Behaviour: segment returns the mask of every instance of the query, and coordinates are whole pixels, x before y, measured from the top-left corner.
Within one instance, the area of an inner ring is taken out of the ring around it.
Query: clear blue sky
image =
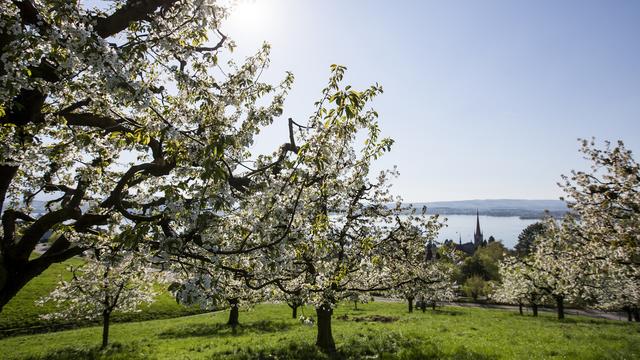
[[[288,70],[296,75],[294,89],[288,99],[284,116],[262,134],[256,147],[260,151],[271,150],[286,139],[286,117],[304,120],[312,113],[314,103],[326,82],[330,63],[339,63],[348,66],[346,81],[357,87],[379,82],[386,92],[373,103],[379,113],[383,134],[397,140],[391,152],[380,160],[378,169],[398,165],[401,175],[395,182],[394,191],[409,201],[424,201],[499,198],[557,198],[561,193],[556,184],[561,174],[586,165],[578,153],[577,138],[594,136],[599,140],[623,140],[631,149],[640,150],[640,1],[371,1],[239,0],[238,10],[222,28],[239,44],[236,55],[242,57],[257,50],[263,40],[272,44],[272,65],[262,79],[275,82]]]

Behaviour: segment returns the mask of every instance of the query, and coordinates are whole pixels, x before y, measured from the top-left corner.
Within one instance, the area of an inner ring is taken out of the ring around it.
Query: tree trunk
[[[0,259],[0,314],[4,306],[31,280],[42,273],[50,264],[36,267],[32,265],[33,261],[29,262],[17,261],[12,261],[11,266],[6,266],[2,259]]]
[[[59,263],[82,253],[83,249],[75,247],[70,248],[66,246],[67,240],[60,237],[51,247],[49,251],[37,258],[31,260],[14,257],[10,254],[0,252],[0,314],[5,305],[30,281],[41,274],[45,270],[53,263]],[[4,240],[0,237],[0,242]]]
[[[0,164],[0,214],[2,214],[3,207],[6,196],[6,193],[14,177],[18,170],[17,166],[4,165]]]
[[[532,303],[534,304],[531,304],[532,308],[533,316],[536,317],[538,316],[538,305],[536,303]]]
[[[292,302],[294,303],[287,303],[287,304],[292,310],[292,317],[293,319],[297,319],[297,310],[299,306],[302,306],[296,302]]]
[[[110,316],[110,312],[106,310],[104,311],[103,312],[103,325],[102,340],[102,344],[101,349],[107,348],[109,336]]]
[[[409,298],[407,299],[408,301],[408,312],[411,313],[413,312],[413,298]]]
[[[519,313],[522,317],[523,313],[523,307],[522,303],[520,303],[518,304],[519,308]]]
[[[634,319],[636,322],[640,322],[640,311],[638,307],[636,306],[634,306],[633,313]]]
[[[237,299],[230,299],[229,302],[230,306],[230,310],[229,319],[226,325],[230,325],[234,330],[239,324],[239,312],[238,308],[239,300]]]
[[[432,307],[432,310],[435,311],[436,309],[436,303],[435,301],[431,303]]]
[[[354,309],[357,310],[358,310],[357,304],[358,302],[356,301],[358,300],[354,301]]]
[[[320,349],[326,353],[334,353],[336,349],[334,340],[332,334],[331,324],[331,320],[333,309],[328,305],[324,305],[316,308],[317,320],[317,339],[316,344]]]
[[[564,319],[564,297],[562,296],[555,296],[556,301],[557,305],[557,313],[558,319]]]
[[[3,307],[7,304],[11,297],[7,297],[6,290],[6,285],[9,279],[9,275],[7,269],[3,265],[3,260],[1,255],[0,258],[0,315],[2,312]],[[2,241],[1,237],[0,241]]]
[[[633,321],[632,312],[632,310],[630,306],[626,306],[622,309],[627,313],[628,320],[629,322]]]

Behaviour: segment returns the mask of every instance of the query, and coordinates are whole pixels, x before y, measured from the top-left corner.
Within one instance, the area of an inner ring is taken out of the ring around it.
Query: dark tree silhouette
[[[537,222],[528,226],[522,231],[518,237],[518,241],[514,248],[515,248],[516,254],[521,257],[529,255],[533,251],[534,247],[535,238],[544,232],[544,223]]]

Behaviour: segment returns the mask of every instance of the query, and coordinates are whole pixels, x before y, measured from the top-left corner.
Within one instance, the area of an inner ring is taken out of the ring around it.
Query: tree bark
[[[101,349],[107,348],[109,336],[110,316],[110,312],[104,309],[103,314],[103,323],[102,340],[102,344]]]
[[[408,302],[408,312],[411,313],[413,312],[413,298],[407,298]]]
[[[331,324],[331,320],[333,309],[328,305],[323,305],[316,308],[317,320],[318,318],[317,327],[317,338],[316,345],[323,351],[330,354],[336,352],[335,343],[332,334]]]
[[[634,306],[633,311],[634,320],[637,322],[640,322],[640,311],[638,307],[636,306]]]
[[[432,307],[432,311],[433,309],[435,312],[436,308],[436,302],[435,301],[431,303]]]
[[[96,20],[95,30],[98,35],[104,38],[114,35],[122,31],[131,23],[144,19],[161,7],[169,9],[177,0],[148,0],[146,1],[127,1],[124,6],[115,11],[107,17],[97,17]]]
[[[627,313],[628,320],[629,322],[633,321],[632,312],[632,310],[630,306],[626,306],[622,309]]]
[[[52,264],[64,261],[74,256],[81,254],[83,249],[75,247],[62,250],[62,251],[51,253],[55,243],[49,251],[37,258],[32,260],[13,259],[5,254],[0,254],[0,314],[5,305],[30,281],[39,275]]]
[[[519,308],[519,313],[522,317],[523,313],[523,307],[522,303],[520,303],[518,304]]]
[[[297,303],[287,303],[287,304],[292,310],[292,317],[293,319],[297,319],[297,310],[299,306]]]
[[[4,165],[0,165],[0,214],[2,213],[5,197],[6,199],[6,193],[9,187],[12,180],[17,172],[18,168],[17,166]]]
[[[355,300],[354,303],[354,309],[357,310],[358,310],[357,304],[357,300]]]
[[[536,317],[538,316],[538,305],[536,303],[532,303],[534,304],[531,304],[532,308],[533,316]]]
[[[564,319],[565,315],[564,314],[564,297],[562,296],[555,296],[555,298],[557,306],[557,315],[559,320]]]
[[[238,299],[230,299],[229,301],[230,307],[230,311],[229,318],[227,324],[228,325],[235,329],[239,324],[239,311],[238,307],[239,301]]]

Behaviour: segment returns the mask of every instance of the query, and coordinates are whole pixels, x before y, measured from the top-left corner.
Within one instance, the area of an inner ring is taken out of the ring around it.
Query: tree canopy
[[[194,239],[193,227],[181,226],[186,222],[197,223],[198,213],[220,211],[233,204],[238,193],[242,193],[260,169],[242,167],[249,156],[247,149],[258,131],[282,113],[282,104],[293,79],[288,73],[280,84],[272,85],[260,82],[259,75],[268,64],[269,45],[265,46],[242,64],[221,61],[220,57],[235,46],[220,30],[220,23],[227,15],[227,10],[214,2],[165,0],[115,1],[105,8],[74,1],[16,1],[0,4],[0,140],[0,201],[3,230],[0,242],[0,309],[31,279],[49,266],[78,254],[88,247],[99,228],[107,226],[122,241],[136,241],[147,235],[161,248],[167,243]],[[37,242],[49,232],[55,233],[55,240],[48,251],[36,259],[28,259]],[[45,199],[44,209],[34,212],[34,199]]]
[[[535,247],[535,241],[536,237],[544,232],[544,224],[541,222],[537,222],[527,226],[518,236],[517,244],[513,247],[518,256],[526,256],[533,252]]]
[[[309,302],[315,306],[318,320],[317,345],[329,352],[335,350],[331,329],[331,313],[338,302],[357,293],[390,290],[401,284],[416,280],[424,264],[427,241],[435,237],[440,225],[437,217],[421,215],[399,216],[405,210],[389,190],[391,179],[398,173],[395,169],[381,172],[375,177],[369,176],[372,163],[391,147],[392,140],[381,137],[375,110],[368,108],[368,103],[383,90],[377,84],[361,91],[341,84],[346,68],[333,64],[328,85],[322,91],[322,97],[316,104],[317,108],[305,126],[290,121],[291,141],[298,151],[283,155],[278,153],[258,159],[259,166],[277,163],[276,167],[257,176],[256,182],[266,185],[259,190],[245,195],[236,207],[202,231],[200,241],[184,244],[184,250],[173,254],[196,273],[230,273],[243,280],[246,288],[256,290],[271,286],[288,295]],[[209,281],[210,292],[218,292],[215,281]],[[364,135],[364,145],[358,145],[355,140]],[[228,257],[227,247],[237,255]]]

